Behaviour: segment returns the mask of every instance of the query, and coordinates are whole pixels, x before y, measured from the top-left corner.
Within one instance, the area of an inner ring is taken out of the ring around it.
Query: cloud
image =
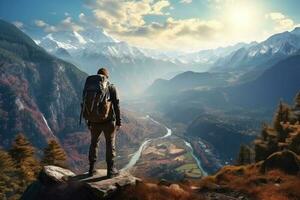
[[[47,26],[49,25],[42,20],[35,20],[35,25],[38,27],[42,28]]]
[[[58,26],[58,29],[61,30],[66,30],[66,31],[70,30],[78,32],[79,31],[83,31],[84,29],[83,27],[79,25],[74,22],[73,22],[71,17],[68,17],[63,20],[61,22]]]
[[[192,3],[193,0],[181,0],[180,3],[188,4]]]
[[[72,21],[72,18],[69,16],[67,17],[61,21],[56,25],[51,25],[42,20],[35,20],[34,22],[36,26],[43,29],[45,31],[43,32],[49,33],[63,31],[74,31],[79,32],[84,30],[85,29],[81,26]]]
[[[293,29],[296,26],[294,21],[290,18],[282,13],[278,12],[272,12],[265,15],[266,19],[270,19],[271,20],[275,23],[275,27],[274,28],[276,32],[288,31]]]
[[[93,6],[93,12],[99,24],[105,28],[112,30],[116,32],[125,31],[129,29],[133,29],[137,27],[143,26],[146,22],[144,20],[144,16],[151,15],[167,15],[162,10],[170,6],[169,1],[164,0],[160,0],[154,3],[153,1],[149,0],[136,1],[114,0],[99,0],[93,3],[87,0],[89,6]]]
[[[42,20],[35,20],[34,22],[37,27],[42,28],[45,32],[49,33],[50,32],[56,32],[58,31],[56,27],[48,24]]]
[[[165,14],[161,11],[165,8],[169,7],[170,5],[169,1],[164,0],[160,0],[162,1],[159,1],[152,5],[152,10],[149,14],[163,15]]]
[[[224,0],[206,0],[209,9],[214,12],[218,9],[215,16],[211,18],[194,17],[181,19],[176,15],[171,17],[169,12],[174,8],[170,0],[83,0],[86,8],[90,9],[92,15],[88,15],[81,13],[74,19],[70,16],[65,16],[65,18],[56,24],[50,24],[41,20],[36,20],[35,24],[46,32],[70,31],[74,31],[78,33],[79,40],[85,44],[84,38],[80,38],[80,31],[96,28],[99,28],[114,38],[120,41],[125,41],[132,45],[146,48],[170,50],[184,50],[188,51],[230,45],[239,42],[249,42],[255,40],[261,41],[272,34],[283,31],[289,30],[296,26],[295,22],[289,17],[279,12],[273,12],[266,14],[256,3],[252,1]],[[233,13],[236,16],[242,15],[241,8],[253,11],[256,9],[251,16],[252,23],[239,23],[236,17],[230,21],[228,16]],[[194,2],[191,0],[179,0],[178,2],[186,4]],[[273,28],[268,26],[273,24]]]
[[[80,13],[78,16],[80,22],[86,22],[86,15],[84,13]]]
[[[18,21],[14,21],[13,23],[17,28],[22,29],[24,26],[23,22]]]
[[[273,20],[282,20],[286,18],[285,15],[281,14],[283,13],[277,12],[271,12],[273,13],[266,14],[266,18],[269,18]]]
[[[176,20],[170,17],[166,21],[165,23],[161,23],[153,22],[149,24],[144,25],[133,30],[128,30],[123,32],[111,33],[116,37],[122,40],[128,41],[130,43],[137,46],[146,46],[150,48],[177,49],[179,45],[181,48],[192,49],[197,49],[201,48],[201,45],[205,46],[209,46],[210,41],[218,40],[219,34],[223,29],[223,25],[219,22],[214,20],[209,21],[201,20],[196,18],[181,20]]]
[[[148,0],[135,1],[105,0],[92,1],[86,0],[86,4],[92,11],[97,25],[101,26],[106,32],[119,40],[122,40],[137,46],[146,46],[150,48],[156,48],[173,49],[183,45],[188,49],[195,48],[201,48],[201,44],[206,44],[202,46],[207,47],[209,42],[212,40],[220,38],[221,34],[220,33],[224,28],[223,24],[217,20],[206,20],[198,18],[182,19],[175,19],[170,17],[160,21],[149,21],[145,20],[145,16],[151,15],[162,16],[166,16],[168,12],[164,11],[172,7],[169,1],[163,0],[156,1]]]

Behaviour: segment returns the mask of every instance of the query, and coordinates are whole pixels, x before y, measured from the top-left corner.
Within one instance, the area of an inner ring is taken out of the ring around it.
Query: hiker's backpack
[[[82,98],[83,96],[82,105],[82,114],[84,119],[90,122],[100,123],[103,122],[108,121],[110,116],[109,116],[111,108],[110,94],[109,89],[109,82],[106,76],[102,75],[94,75],[87,77],[84,88]]]

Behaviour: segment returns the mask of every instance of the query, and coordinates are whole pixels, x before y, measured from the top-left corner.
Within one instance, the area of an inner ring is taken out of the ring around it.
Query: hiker
[[[106,68],[102,68],[98,70],[97,75],[94,75],[87,77],[83,93],[82,113],[83,117],[86,121],[89,129],[91,133],[91,144],[89,150],[89,175],[92,176],[95,172],[94,168],[98,153],[98,146],[100,138],[101,133],[103,132],[105,137],[106,145],[106,153],[107,173],[107,177],[111,178],[118,175],[118,171],[115,166],[114,158],[116,157],[115,141],[116,133],[121,127],[120,108],[118,95],[115,86],[108,81],[109,76],[109,72]]]

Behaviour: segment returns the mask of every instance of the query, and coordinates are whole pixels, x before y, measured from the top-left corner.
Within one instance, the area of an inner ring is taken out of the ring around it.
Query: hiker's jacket
[[[110,112],[110,118],[112,121],[116,121],[116,125],[119,126],[121,126],[121,122],[120,111],[119,99],[117,91],[114,85],[112,84],[111,84],[107,87],[109,87],[110,97],[111,102],[112,100],[112,108]]]

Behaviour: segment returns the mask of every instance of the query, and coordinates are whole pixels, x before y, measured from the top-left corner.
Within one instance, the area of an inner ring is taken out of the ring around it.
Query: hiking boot
[[[107,173],[107,177],[110,178],[111,178],[115,177],[119,175],[119,171],[114,167],[110,169],[108,169]]]

